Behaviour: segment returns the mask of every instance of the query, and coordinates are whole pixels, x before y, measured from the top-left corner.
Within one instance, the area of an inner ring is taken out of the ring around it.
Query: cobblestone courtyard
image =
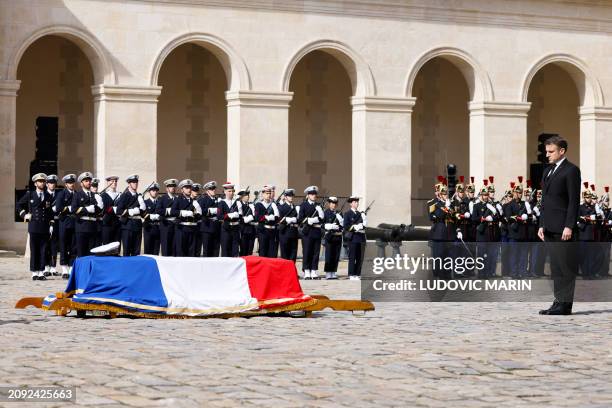
[[[283,407],[306,406],[340,406],[363,407],[396,406],[493,407],[550,406],[611,407],[612,403],[612,303],[576,303],[573,316],[538,316],[538,309],[549,305],[529,303],[377,303],[375,311],[359,317],[343,312],[321,312],[314,318],[281,318],[161,320],[56,317],[36,309],[14,310],[15,301],[22,296],[42,296],[64,289],[65,280],[31,281],[24,258],[4,258],[0,260],[1,313],[0,317],[1,385],[39,386],[48,385],[77,386],[77,405],[104,406],[268,406]],[[359,298],[359,281],[302,281],[305,292],[339,298]],[[5,406],[27,406],[13,403]]]

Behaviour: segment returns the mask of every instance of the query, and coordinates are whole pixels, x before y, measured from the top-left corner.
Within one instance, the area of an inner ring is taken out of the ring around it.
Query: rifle
[[[286,193],[286,189],[283,190],[283,191],[276,200],[277,201],[275,201],[277,205],[281,202],[280,201],[282,198]]]

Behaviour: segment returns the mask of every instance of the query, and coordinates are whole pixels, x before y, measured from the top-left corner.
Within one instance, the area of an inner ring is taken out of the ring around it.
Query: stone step
[[[15,251],[7,250],[0,250],[0,258],[8,258],[17,257],[17,253]]]

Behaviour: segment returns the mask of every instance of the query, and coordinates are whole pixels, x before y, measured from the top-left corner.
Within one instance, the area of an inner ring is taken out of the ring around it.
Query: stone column
[[[579,112],[580,114],[580,164],[582,180],[596,185],[598,195],[602,195],[603,187],[612,185],[612,166],[610,166],[610,161],[612,157],[612,108],[608,107],[582,107]],[[573,147],[569,145],[569,150]]]
[[[288,130],[289,104],[293,96],[292,92],[229,91],[225,93],[228,105],[227,137],[228,141],[227,152],[227,179],[244,187],[251,186],[251,190],[261,187],[262,184],[273,183],[281,189],[287,187],[288,179]]]
[[[377,200],[368,215],[368,226],[375,226],[382,222],[402,223],[409,224],[411,220],[411,116],[416,99],[400,97],[352,97],[351,102],[353,108],[352,131],[352,193],[361,197],[360,207],[364,209],[373,200]]]
[[[23,243],[25,243],[25,234],[21,234],[17,237],[15,233],[16,224],[14,220],[15,212],[15,155],[16,133],[16,106],[17,92],[20,86],[20,81],[12,80],[0,80],[0,248],[23,249]]]
[[[497,189],[496,199],[500,198],[503,193],[509,186],[510,181],[515,181],[518,176],[528,176],[527,153],[527,114],[530,108],[531,103],[503,102],[473,102],[469,104],[470,116],[470,176],[474,176],[477,186],[481,186],[483,179],[494,175]]]
[[[157,177],[156,165],[157,159],[157,101],[162,89],[158,86],[140,86],[98,85],[93,87],[95,128],[94,133],[94,150],[95,174],[101,178],[112,174],[120,176],[120,183],[125,183],[125,177],[131,174],[136,174],[140,176],[142,190]]]

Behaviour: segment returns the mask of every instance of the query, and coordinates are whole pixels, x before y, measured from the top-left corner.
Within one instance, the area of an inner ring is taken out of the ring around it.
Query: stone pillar
[[[610,159],[612,156],[612,108],[606,107],[582,107],[579,112],[580,114],[580,164],[582,180],[596,185],[598,195],[602,194],[604,186],[612,186],[612,176],[610,164]],[[569,145],[569,150],[573,147]]]
[[[251,186],[251,192],[263,184],[272,183],[282,190],[288,183],[288,158],[289,104],[293,96],[292,92],[229,91],[225,93],[228,105],[227,137],[228,141],[227,152],[227,179],[244,187]]]
[[[482,180],[489,176],[494,176],[497,189],[496,199],[500,199],[504,191],[509,188],[510,181],[515,181],[518,176],[528,176],[527,151],[527,114],[530,108],[531,103],[503,102],[473,102],[469,104],[470,116],[470,176],[474,176],[478,187],[482,186]]]
[[[140,188],[143,189],[157,177],[156,165],[157,159],[157,101],[162,89],[158,86],[140,86],[98,85],[93,87],[95,128],[94,133],[94,160],[95,166],[94,173],[101,179],[109,175],[118,175],[121,183],[125,183],[126,176],[133,174],[139,174],[141,182]]]
[[[25,235],[21,234],[17,237],[15,233],[16,224],[14,220],[15,212],[15,155],[16,133],[16,106],[17,92],[20,86],[20,81],[12,80],[0,80],[0,248],[5,249],[17,249],[22,250],[25,242]]]
[[[409,224],[411,219],[411,115],[416,99],[400,97],[351,97],[351,103],[353,108],[352,131],[352,193],[361,197],[360,207],[364,209],[373,200],[377,200],[368,215],[368,224],[373,227],[383,222],[402,223]]]

